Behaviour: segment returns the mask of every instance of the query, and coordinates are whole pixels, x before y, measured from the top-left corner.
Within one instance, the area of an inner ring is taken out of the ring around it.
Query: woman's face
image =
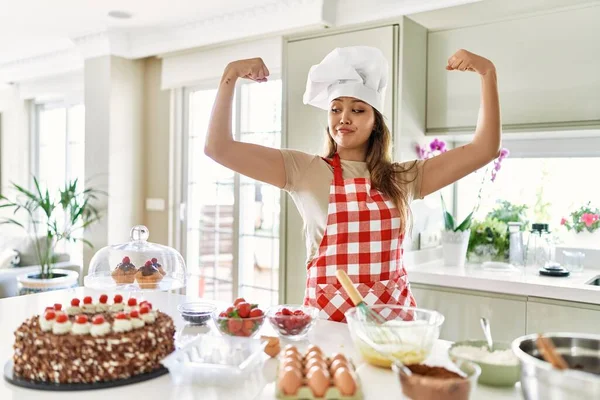
[[[341,148],[347,150],[366,150],[367,142],[372,131],[375,121],[375,115],[373,107],[362,101],[352,97],[340,97],[331,102],[328,114],[328,119],[329,133],[338,146],[338,151]]]

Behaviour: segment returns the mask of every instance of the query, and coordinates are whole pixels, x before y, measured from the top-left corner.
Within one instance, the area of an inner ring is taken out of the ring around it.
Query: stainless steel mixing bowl
[[[521,362],[521,386],[525,400],[567,400],[600,399],[600,335],[594,334],[560,333],[544,333],[544,336],[551,338],[557,350],[565,359],[569,365],[569,369],[561,371],[554,368],[548,363],[544,361],[537,348],[535,342],[538,335],[536,334],[519,337],[512,342],[512,349]]]

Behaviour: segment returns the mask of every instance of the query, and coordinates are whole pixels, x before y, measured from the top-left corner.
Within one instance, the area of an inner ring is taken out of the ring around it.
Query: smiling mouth
[[[338,129],[337,132],[341,134],[344,134],[351,133],[354,131],[347,129]]]

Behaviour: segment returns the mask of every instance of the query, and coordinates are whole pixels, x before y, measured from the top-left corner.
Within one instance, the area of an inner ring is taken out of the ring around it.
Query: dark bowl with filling
[[[479,366],[471,361],[463,360],[459,360],[451,367],[432,366],[424,364],[414,364],[405,366],[411,371],[410,375],[404,373],[403,369],[396,363],[392,363],[392,369],[397,376],[400,382],[403,395],[405,399],[418,400],[468,400],[473,396],[481,370]]]
[[[216,306],[209,303],[199,302],[189,302],[187,303],[179,304],[177,308],[180,314],[185,321],[192,325],[205,325],[212,318],[211,315],[216,309]]]

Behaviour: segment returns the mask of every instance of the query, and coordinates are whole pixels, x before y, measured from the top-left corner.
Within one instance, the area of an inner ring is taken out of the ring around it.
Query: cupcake
[[[160,273],[160,274],[164,276],[166,275],[166,271],[165,271],[160,263],[159,264],[157,258],[151,258],[152,266],[156,268]]]
[[[131,263],[130,258],[126,256],[122,260],[113,271],[111,275],[114,281],[118,284],[130,284],[134,283],[137,270],[134,264]]]
[[[152,261],[148,260],[143,267],[139,268],[135,276],[135,277],[141,289],[156,289],[159,283],[163,279],[163,275],[159,271],[159,270],[152,265]]]

